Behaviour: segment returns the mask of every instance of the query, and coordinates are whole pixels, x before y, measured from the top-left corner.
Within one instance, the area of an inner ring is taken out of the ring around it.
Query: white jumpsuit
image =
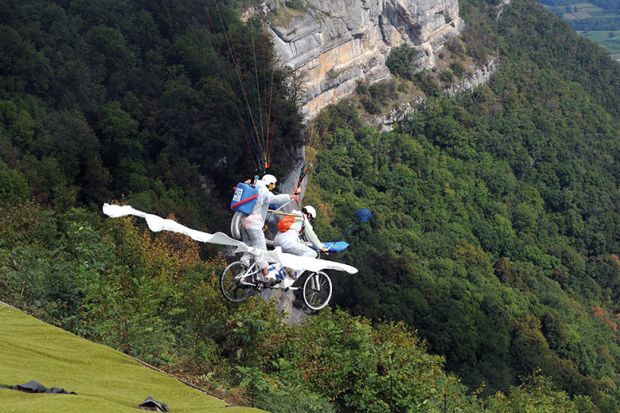
[[[294,221],[286,232],[280,232],[275,236],[274,241],[275,245],[281,247],[283,252],[300,256],[313,257],[317,257],[317,252],[313,249],[305,244],[301,237],[301,232],[303,231],[307,239],[319,250],[323,248],[323,245],[318,238],[314,231],[312,226],[306,217],[300,211],[293,211],[292,213],[297,215]],[[299,276],[301,272],[297,272],[296,276]]]
[[[289,194],[274,195],[267,187],[263,181],[259,180],[256,184],[258,191],[258,195],[255,206],[251,214],[242,218],[240,223],[242,240],[248,245],[254,247],[267,250],[266,242],[263,230],[268,209],[270,204],[274,204],[278,205],[287,202],[290,198]],[[262,270],[268,266],[268,262],[262,259],[258,258],[256,260],[258,267]]]

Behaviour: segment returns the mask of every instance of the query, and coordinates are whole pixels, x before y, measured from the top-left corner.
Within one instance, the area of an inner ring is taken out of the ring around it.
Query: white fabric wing
[[[211,234],[188,228],[172,220],[163,218],[137,210],[128,205],[122,206],[116,205],[112,205],[105,203],[103,207],[103,213],[108,216],[114,218],[130,215],[140,217],[145,219],[150,230],[156,232],[165,231],[169,231],[183,234],[197,241],[202,242],[236,247],[235,253],[241,253],[246,252],[264,259],[269,262],[280,262],[283,266],[298,270],[311,271],[315,272],[327,269],[348,272],[346,273],[354,274],[358,272],[357,268],[344,264],[327,260],[298,256],[282,252],[280,248],[270,251],[251,247],[241,241],[236,240],[221,232]]]

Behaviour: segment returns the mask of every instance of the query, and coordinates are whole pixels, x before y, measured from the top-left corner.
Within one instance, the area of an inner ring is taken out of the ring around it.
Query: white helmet
[[[273,175],[269,174],[265,174],[262,178],[262,180],[267,186],[271,184],[276,184],[277,182],[277,178]]]
[[[316,218],[317,214],[315,208],[309,205],[306,205],[302,210],[302,212],[309,214],[314,219]]]

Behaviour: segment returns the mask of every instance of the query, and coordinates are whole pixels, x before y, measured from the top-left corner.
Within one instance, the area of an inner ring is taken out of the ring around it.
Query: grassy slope
[[[58,328],[46,324],[17,310],[0,305],[0,383],[13,385],[35,380],[48,387],[62,387],[70,391],[75,391],[77,395],[28,394],[9,390],[0,390],[0,410],[4,413],[43,412],[84,413],[137,412],[136,407],[149,395],[166,403],[172,412],[257,412],[261,410],[241,407],[228,407],[224,401],[205,395],[165,375],[146,368],[122,353],[101,345],[95,344]]]

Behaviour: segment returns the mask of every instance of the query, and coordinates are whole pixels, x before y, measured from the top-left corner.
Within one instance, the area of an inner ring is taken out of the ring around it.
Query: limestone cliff
[[[441,49],[447,39],[458,34],[463,24],[459,16],[458,0],[310,0],[298,1],[298,9],[290,9],[277,0],[272,0],[263,4],[263,12],[272,17],[269,21],[269,30],[273,36],[274,44],[280,65],[289,67],[304,76],[305,92],[302,110],[306,118],[311,118],[324,107],[351,93],[360,79],[371,83],[388,78],[390,74],[385,62],[391,48],[406,43],[418,49],[420,59],[418,66],[422,68],[434,67],[437,52]]]

